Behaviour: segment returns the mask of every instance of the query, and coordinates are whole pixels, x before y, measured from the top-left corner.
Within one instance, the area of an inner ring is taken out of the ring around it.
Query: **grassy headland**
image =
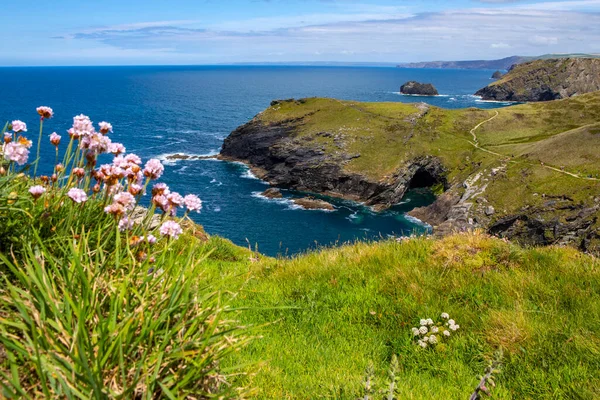
[[[519,221],[507,228],[506,236],[522,240],[526,243],[569,243],[578,247],[597,251],[599,246],[600,170],[600,91],[559,101],[515,105],[495,110],[470,109],[448,110],[422,104],[384,103],[366,103],[319,98],[276,102],[247,125],[253,130],[245,134],[243,126],[239,135],[231,140],[241,140],[252,132],[276,132],[272,136],[273,144],[268,148],[256,147],[255,151],[277,160],[288,157],[271,168],[279,175],[283,166],[311,178],[320,173],[318,164],[302,165],[298,155],[310,149],[323,155],[322,160],[342,158],[339,164],[344,174],[356,174],[371,182],[394,188],[400,175],[416,160],[428,157],[438,159],[445,169],[448,194],[458,199],[466,193],[465,185],[471,188],[465,200],[470,205],[464,220],[471,219],[474,225],[487,229],[504,218],[514,218]],[[530,242],[531,230],[540,230],[539,239]],[[541,221],[539,226],[532,226],[533,221]]]

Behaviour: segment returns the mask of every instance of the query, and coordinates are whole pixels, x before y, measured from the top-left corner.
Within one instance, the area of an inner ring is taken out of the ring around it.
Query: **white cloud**
[[[530,44],[543,46],[554,45],[558,44],[559,40],[557,37],[549,37],[537,35],[530,37],[528,40]]]
[[[490,46],[491,48],[496,49],[500,49],[511,48],[511,46],[509,44],[500,42],[501,43],[492,43]]]

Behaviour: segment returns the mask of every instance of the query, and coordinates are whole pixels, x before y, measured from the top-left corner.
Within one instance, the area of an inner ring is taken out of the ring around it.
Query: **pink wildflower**
[[[73,168],[72,173],[79,178],[83,178],[83,177],[85,174],[85,170],[83,168],[77,167],[78,168]]]
[[[172,192],[166,196],[169,201],[170,205],[171,205],[176,208],[176,207],[180,207],[183,205],[184,199],[179,193],[175,192]]]
[[[19,120],[13,120],[11,124],[12,126],[12,130],[17,133],[21,132],[25,132],[27,131],[27,127],[25,123]]]
[[[153,204],[157,207],[161,209],[165,212],[169,209],[169,202],[166,196],[164,195],[157,195],[152,198],[152,200]]]
[[[53,112],[52,108],[45,106],[41,106],[36,108],[36,110],[43,120],[44,119],[48,119],[52,118],[53,114]]]
[[[188,211],[195,211],[199,212],[202,208],[202,202],[198,196],[191,194],[189,194],[184,197],[184,203]]]
[[[22,165],[26,163],[28,159],[29,153],[27,146],[17,142],[10,142],[5,145],[4,150],[4,156],[7,160],[16,162],[18,165]]]
[[[141,165],[142,161],[140,157],[135,154],[132,153],[125,156],[124,158],[127,162],[132,163],[137,165]]]
[[[46,192],[46,190],[43,186],[39,185],[35,185],[37,186],[33,186],[29,189],[29,193],[37,200],[42,194]]]
[[[157,238],[154,235],[150,234],[149,234],[146,239],[149,244],[155,244],[157,242]]]
[[[171,237],[169,238],[177,239],[178,237],[183,231],[179,224],[173,221],[165,221],[161,226],[159,230],[161,235]]]
[[[162,195],[168,195],[170,192],[169,187],[164,183],[158,183],[153,186],[152,190],[152,194],[153,196]]]
[[[95,132],[92,132],[87,135],[83,136],[80,143],[80,149],[87,149],[91,152],[95,154],[101,154],[107,152],[111,143],[111,139],[100,134]]]
[[[131,193],[127,192],[121,192],[116,194],[113,198],[114,202],[116,202],[122,205],[127,209],[132,209],[135,205],[135,199],[133,195]]]
[[[134,221],[125,216],[119,221],[118,226],[120,231],[123,231],[130,230],[132,227],[133,229]]]
[[[158,159],[151,159],[145,164],[144,171],[144,175],[147,177],[151,179],[157,179],[162,175],[164,171],[164,167]]]
[[[116,155],[122,154],[126,152],[126,149],[123,144],[119,143],[111,143],[109,146],[108,151],[113,154]]]
[[[77,188],[71,188],[68,192],[67,194],[71,199],[72,200],[77,203],[83,203],[87,201],[87,196],[86,192],[81,189]]]
[[[50,141],[53,145],[57,146],[59,145],[61,140],[61,136],[59,135],[55,132],[54,131],[51,135],[50,133]]]
[[[75,139],[79,139],[80,137],[84,137],[94,132],[94,128],[92,123],[89,117],[82,114],[74,117],[73,120],[73,126],[68,132],[71,137]]]
[[[100,132],[105,135],[109,132],[113,133],[112,132],[112,128],[113,128],[111,124],[103,121],[98,124],[100,129]]]
[[[124,214],[125,213],[125,209],[122,204],[116,203],[114,203],[104,208],[104,210],[107,214],[111,214],[115,216],[120,216]]]
[[[131,185],[130,183],[128,190],[131,195],[136,196],[142,192],[143,191],[143,187],[142,186],[138,184],[132,183]]]

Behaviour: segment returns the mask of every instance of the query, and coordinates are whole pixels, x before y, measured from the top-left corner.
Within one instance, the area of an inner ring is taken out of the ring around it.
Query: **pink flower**
[[[177,239],[178,237],[183,231],[179,224],[173,221],[165,221],[161,226],[159,230],[161,235],[171,237],[169,238]]]
[[[87,149],[91,152],[98,154],[106,153],[111,145],[111,139],[96,132],[92,132],[87,135],[83,136],[80,143],[80,149]]]
[[[100,131],[102,134],[106,134],[109,132],[113,133],[112,132],[113,127],[112,126],[110,123],[106,122],[103,121],[98,124],[100,129]]]
[[[10,142],[5,145],[4,150],[4,156],[7,160],[16,162],[19,166],[27,163],[29,152],[28,147],[18,142]]]
[[[71,199],[72,200],[77,203],[82,203],[86,202],[88,198],[86,192],[81,189],[77,188],[71,188],[68,192],[67,194]]]
[[[20,132],[25,132],[27,131],[27,127],[25,123],[19,120],[15,120],[11,122],[12,128],[12,130],[17,133]]]
[[[157,242],[157,238],[154,235],[150,234],[149,234],[146,239],[149,244],[155,244]]]
[[[125,209],[122,204],[116,203],[114,203],[104,208],[105,213],[114,215],[115,216],[120,216],[124,214],[125,213]]]
[[[59,145],[61,140],[61,136],[59,135],[55,132],[54,131],[51,135],[50,133],[50,141],[53,145],[57,146]]]
[[[43,186],[37,185],[36,186],[32,186],[29,190],[29,193],[35,198],[33,199],[38,199],[42,194],[46,192],[46,190]]]
[[[52,118],[53,114],[53,112],[52,108],[45,106],[41,106],[36,108],[36,110],[38,113],[42,118],[43,119],[48,119]]]
[[[168,195],[170,192],[169,187],[164,183],[158,183],[153,186],[152,190],[152,194],[153,196],[162,195]]]
[[[158,159],[151,159],[145,164],[144,171],[144,175],[147,177],[151,179],[157,179],[162,175],[164,171],[164,167]]]
[[[131,185],[130,183],[128,190],[133,196],[137,196],[139,194],[143,191],[143,187],[142,186],[138,184],[132,183]]]
[[[174,207],[180,207],[183,205],[184,199],[179,193],[175,192],[172,192],[167,195],[167,198],[170,204]]]
[[[83,178],[84,175],[85,177],[85,171],[83,168],[77,167],[78,168],[73,168],[72,173],[79,178]]]
[[[198,196],[191,194],[189,194],[184,197],[184,203],[188,211],[195,211],[199,212],[202,208],[202,202]]]
[[[114,202],[118,203],[122,205],[127,209],[132,209],[135,205],[136,202],[134,197],[131,193],[127,192],[121,192],[116,194],[113,198]]]
[[[74,117],[73,120],[73,125],[71,129],[69,129],[69,135],[75,139],[79,139],[80,137],[84,137],[94,132],[94,128],[92,123],[89,117],[82,114]]]
[[[125,156],[124,158],[127,162],[132,163],[138,165],[140,165],[142,162],[141,158],[135,154],[132,153]]]
[[[157,195],[152,198],[152,200],[153,204],[161,209],[165,212],[169,209],[169,202],[166,196],[162,195]]]
[[[126,152],[126,149],[123,144],[119,143],[111,143],[111,145],[109,145],[108,151],[113,154],[116,155],[122,154]]]
[[[118,226],[120,231],[123,231],[130,230],[132,227],[133,229],[134,221],[125,216],[119,221]]]

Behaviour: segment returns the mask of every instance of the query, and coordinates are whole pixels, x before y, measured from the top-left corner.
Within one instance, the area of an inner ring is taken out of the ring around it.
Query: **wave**
[[[430,95],[410,94],[405,94],[398,91],[391,91],[393,92],[388,92],[388,93],[405,96],[412,97],[450,97],[451,95],[446,94]]]
[[[417,218],[407,214],[404,214],[403,217],[408,221],[414,224],[422,226],[428,228],[432,228],[431,225],[425,222],[424,222]]]
[[[243,164],[246,168],[244,172],[240,175],[241,178],[248,179],[257,180],[262,183],[266,185],[270,185],[268,183],[264,181],[259,178],[252,172],[250,168],[249,168],[244,164]]]
[[[200,154],[180,152],[170,153],[164,153],[155,157],[158,159],[164,164],[169,165],[175,165],[179,161],[195,161],[214,160],[221,161],[214,158],[206,158],[209,157],[216,157],[219,153],[219,149],[215,150],[212,150],[208,153]],[[181,159],[168,158],[176,155],[181,155],[189,158]]]

